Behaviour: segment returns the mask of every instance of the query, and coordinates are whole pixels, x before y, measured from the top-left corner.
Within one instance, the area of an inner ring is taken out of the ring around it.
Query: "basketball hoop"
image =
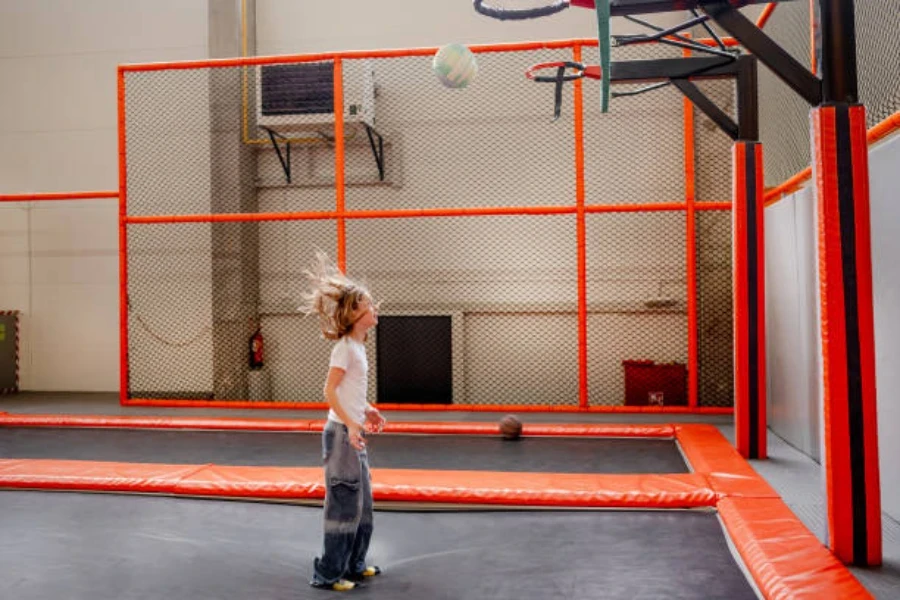
[[[549,3],[544,6],[539,6],[531,8],[527,8],[509,9],[503,6],[484,4],[483,0],[473,0],[474,7],[477,12],[482,15],[501,20],[525,20],[546,17],[557,13],[568,8],[571,3],[567,0],[557,0]]]
[[[603,80],[601,66],[585,66],[584,64],[572,61],[556,61],[536,64],[526,70],[525,75],[528,79],[542,83],[555,83],[554,110],[554,122],[559,118],[561,111],[563,83],[584,78]],[[556,71],[554,75],[540,75],[536,72],[554,68]]]
[[[572,81],[586,77],[592,79],[602,79],[602,72],[600,66],[585,66],[584,64],[571,61],[558,61],[536,64],[526,70],[525,75],[528,79],[538,82],[551,83]],[[556,69],[556,75],[537,75],[535,72],[547,69]],[[566,70],[572,71],[566,74]]]

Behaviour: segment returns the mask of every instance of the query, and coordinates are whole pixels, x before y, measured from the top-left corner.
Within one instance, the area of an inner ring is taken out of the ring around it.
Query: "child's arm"
[[[348,429],[351,445],[358,450],[362,450],[365,444],[361,434],[361,429],[359,424],[354,422],[343,408],[339,401],[336,390],[345,375],[345,371],[337,367],[330,367],[324,388],[324,395],[330,407],[338,416]]]

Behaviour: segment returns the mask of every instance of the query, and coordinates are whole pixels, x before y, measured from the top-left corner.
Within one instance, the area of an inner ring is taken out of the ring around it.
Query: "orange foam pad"
[[[383,469],[372,471],[375,501],[433,502],[439,503],[620,508],[690,508],[714,506],[718,498],[700,474],[660,475],[596,475]],[[324,497],[321,467],[249,467],[202,465],[168,465],[112,463],[106,462],[20,459],[16,460],[0,460],[0,488],[64,489],[78,491],[120,491],[182,495],[238,497],[266,499],[320,499]]]
[[[710,487],[723,497],[741,497],[778,498],[777,493],[728,442],[716,427],[703,424],[675,425],[677,440],[694,472],[701,473],[707,477]]]
[[[873,598],[846,567],[802,524],[784,502],[776,498],[724,498],[718,504],[719,514],[738,551],[765,598],[772,600],[840,598],[844,600]]]

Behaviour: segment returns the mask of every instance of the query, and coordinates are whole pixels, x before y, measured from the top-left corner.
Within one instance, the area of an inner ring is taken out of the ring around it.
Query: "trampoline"
[[[565,473],[685,473],[689,471],[674,439],[624,438],[527,437],[514,441],[506,441],[497,436],[477,435],[430,436],[405,434],[384,434],[371,439],[368,450],[370,463],[375,468]],[[321,465],[321,434],[311,432],[189,431],[121,429],[47,428],[0,428],[0,456],[7,458],[33,458],[167,464],[208,464],[251,466],[286,466],[317,467]]]
[[[386,572],[352,594],[370,598],[651,598],[772,597],[786,593],[853,597],[866,594],[854,577],[828,552],[714,427],[707,425],[525,425],[521,441],[502,441],[494,423],[393,423],[369,444],[376,512],[370,560]],[[325,593],[306,586],[321,542],[323,484],[319,443],[323,421],[163,417],[0,415],[0,523],[13,543],[2,545],[0,575],[14,587],[16,598],[316,598]]]
[[[135,598],[179,598],[227,600],[328,598],[330,594],[307,587],[313,558],[321,543],[321,512],[315,508],[269,504],[134,496],[0,492],[0,520],[7,540],[21,540],[1,547],[0,578],[14,583],[17,600],[56,598],[87,600]],[[627,512],[383,512],[376,514],[376,530],[369,556],[385,570],[385,574],[350,595],[378,599],[420,598],[429,600],[599,598],[708,598],[753,599],[757,596],[731,555],[714,513],[681,511]]]

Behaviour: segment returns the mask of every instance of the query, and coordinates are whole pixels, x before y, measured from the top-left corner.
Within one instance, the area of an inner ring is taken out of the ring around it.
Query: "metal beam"
[[[725,30],[745,47],[812,106],[818,106],[822,100],[822,82],[741,13],[729,2],[722,0],[701,1],[701,8],[708,14]],[[839,3],[843,0],[832,0]]]
[[[823,102],[843,102],[854,104],[858,102],[858,94],[854,0],[819,0],[819,26],[816,30],[817,34],[816,44],[821,60],[819,67],[822,75]]]
[[[729,116],[716,105],[700,90],[693,83],[686,79],[673,79],[672,82],[691,102],[714,122],[733,140],[739,140],[739,126]]]
[[[757,60],[753,59],[740,61],[737,79],[737,111],[738,117],[739,139],[746,141],[759,141],[759,122]]]
[[[714,57],[697,57],[695,58],[681,58],[612,62],[609,76],[611,83],[622,83],[649,82],[680,78],[718,78],[737,77],[741,60],[749,57],[739,57],[733,59]]]

